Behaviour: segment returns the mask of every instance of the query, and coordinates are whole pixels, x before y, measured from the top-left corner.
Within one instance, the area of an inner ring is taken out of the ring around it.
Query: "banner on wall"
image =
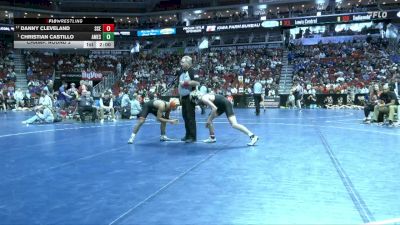
[[[257,44],[253,45],[245,45],[233,46],[229,46],[211,47],[210,50],[213,51],[225,51],[236,50],[253,49],[262,49],[267,47],[267,45],[265,44]]]
[[[79,73],[63,73],[59,76],[62,78],[80,78],[83,76]]]
[[[83,70],[81,76],[82,79],[85,80],[102,80],[103,76],[103,74],[99,72],[91,71],[87,71]]]
[[[278,96],[276,97],[266,97],[264,98],[264,102],[259,103],[261,104],[265,104],[265,107],[268,108],[279,108],[280,104],[280,97]],[[252,96],[247,96],[246,106],[249,108],[255,108],[254,97]],[[262,107],[261,105],[260,107]]]
[[[163,28],[161,29],[155,29],[143,30],[139,30],[137,31],[137,35],[138,37],[149,36],[155,36],[168,35],[172,35],[176,34],[176,28]]]
[[[339,14],[327,15],[316,17],[304,17],[292,18],[278,19],[280,26],[285,27],[312,25],[330,23],[340,23],[370,21],[376,20],[395,19],[397,11],[371,11],[369,12],[350,13],[344,14]]]

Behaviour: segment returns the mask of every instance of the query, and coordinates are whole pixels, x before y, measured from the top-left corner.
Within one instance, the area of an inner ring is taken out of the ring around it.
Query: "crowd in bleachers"
[[[350,28],[341,30],[340,31],[330,30],[327,29],[322,32],[323,31],[312,31],[308,28],[302,29],[300,29],[298,33],[294,35],[291,35],[291,39],[310,38],[314,37],[317,35],[324,37],[339,36],[343,36],[364,35],[369,35],[380,34],[380,29],[378,28],[371,27],[369,28],[365,27],[359,31],[354,31]]]
[[[48,80],[52,77],[54,70],[54,58],[53,54],[44,52],[25,51],[25,64],[27,68],[26,74],[27,76],[28,81],[32,80],[37,81],[37,80],[42,81]]]
[[[120,60],[115,56],[110,55],[104,56],[90,55],[84,54],[71,54],[67,55],[56,55],[56,70],[63,73],[76,72],[81,72],[82,70],[97,71],[97,72],[104,71],[109,71],[116,72],[117,66]]]
[[[0,109],[4,109],[6,106],[7,100],[10,99],[14,95],[15,89],[16,76],[15,69],[13,61],[13,54],[12,45],[9,43],[5,41],[0,41]]]
[[[230,94],[240,94],[251,93],[252,86],[257,76],[264,85],[269,85],[271,89],[276,89],[279,82],[281,70],[283,53],[281,49],[249,49],[247,50],[209,52],[192,55],[196,62],[194,67],[199,77],[199,81],[211,91],[225,95]],[[157,56],[151,55],[141,55],[132,62],[131,69],[124,74],[119,86],[125,85],[133,92],[137,92],[140,94],[150,91],[158,95],[177,95],[177,91],[176,86],[169,87],[179,72],[179,61],[182,55],[174,54]],[[219,81],[215,83],[215,78]]]
[[[129,21],[123,20],[124,21],[118,20],[116,22],[117,28],[122,30],[127,29],[136,29],[140,28],[141,29],[150,29],[155,28],[170,27],[185,26],[186,24],[185,22],[181,22],[176,18],[178,17],[172,17],[167,19],[161,18],[146,18],[127,20]]]
[[[288,57],[294,68],[293,75],[294,86],[291,90],[288,102],[298,100],[298,107],[301,107],[300,101],[306,101],[316,103],[315,94],[345,94],[346,100],[341,97],[338,98],[338,102],[334,104],[332,97],[325,97],[323,106],[327,108],[364,108],[365,117],[364,121],[368,123],[373,122],[387,122],[387,126],[394,126],[395,114],[399,114],[400,86],[400,64],[399,57],[400,51],[386,40],[381,38],[373,38],[369,37],[365,40],[354,41],[345,43],[329,44],[321,44],[309,46],[297,45],[291,46],[291,50]],[[307,99],[303,99],[302,94],[310,94]],[[359,105],[353,105],[357,101]],[[387,115],[387,121],[383,118]],[[347,101],[347,105],[343,103]]]
[[[106,75],[104,72],[121,73],[123,67],[129,62],[129,58],[120,56],[106,55],[101,55],[77,54],[57,54],[49,52],[45,52],[25,51],[25,64],[27,65],[27,69],[26,73],[28,81],[28,87],[32,94],[34,93],[38,94],[45,87],[49,80],[53,79],[53,73],[64,74],[80,73],[83,71],[89,71],[102,72]]]
[[[317,93],[359,93],[372,82],[378,82],[382,83],[389,82],[394,77],[399,75],[400,69],[396,63],[390,60],[390,56],[397,53],[388,50],[388,42],[382,39],[375,39],[377,40],[362,41],[334,44],[322,44],[311,46],[294,45],[289,55],[289,59],[294,67],[294,72],[293,77],[294,81],[300,81],[304,86],[306,93],[312,87],[316,89]]]
[[[12,96],[16,102],[16,109],[23,101],[25,106],[33,106],[32,100],[41,96],[44,89],[55,100],[54,105],[65,107],[59,104],[60,96],[66,101],[70,99],[78,99],[82,92],[74,91],[75,86],[67,83],[63,90],[57,89],[53,92],[53,86],[50,82],[52,71],[56,70],[64,72],[78,72],[83,69],[110,70],[116,71],[122,61],[128,68],[114,88],[115,99],[120,99],[127,94],[131,96],[130,102],[140,96],[144,98],[151,98],[155,96],[177,95],[177,84],[176,79],[180,71],[179,61],[183,55],[179,54],[151,54],[139,53],[135,57],[97,56],[87,56],[78,54],[68,55],[54,55],[49,53],[27,52],[26,56],[28,83],[29,91],[25,93],[20,90],[15,91]],[[295,45],[290,45],[288,58],[294,69],[293,80],[303,88],[305,94],[328,94],[337,93],[354,95],[360,93],[369,94],[373,82],[381,85],[391,82],[399,76],[400,68],[394,60],[399,53],[388,47],[389,43],[383,39],[368,39],[364,41],[358,41],[336,44],[320,44],[311,46]],[[266,48],[224,51],[208,51],[190,54],[194,61],[194,69],[202,86],[208,87],[208,91],[224,95],[252,94],[252,88],[255,81],[258,77],[264,88],[268,90],[269,95],[277,95],[282,65],[283,49],[273,49]]]
[[[52,75],[54,71],[65,73],[80,72],[83,70],[95,71],[99,72],[104,71],[109,71],[116,72],[117,68],[121,66],[119,63],[127,63],[128,59],[111,55],[91,55],[87,53],[81,54],[76,53],[72,54],[58,54],[47,52],[37,52],[25,51],[25,62],[28,68],[27,71],[27,76],[28,80],[36,78],[40,80],[45,80],[49,79]]]
[[[28,84],[28,90],[15,89],[16,75],[14,69],[13,56],[10,43],[0,42],[0,110],[30,110],[40,103],[40,98],[44,95],[43,90],[54,101],[53,105],[63,110],[65,105],[60,103],[60,98],[68,102],[76,101],[81,94],[81,89],[74,91],[75,84],[66,84],[65,91],[58,89],[54,90],[53,75],[55,72],[62,73],[81,73],[83,70],[88,71],[103,72],[103,75],[106,75],[105,71],[110,71],[113,73],[121,73],[122,69],[130,61],[129,57],[108,55],[71,54],[73,55],[50,53],[52,52],[28,51],[24,51],[26,69],[26,73]],[[92,87],[86,82],[82,81],[79,87]],[[89,88],[92,95],[93,95],[93,88]]]

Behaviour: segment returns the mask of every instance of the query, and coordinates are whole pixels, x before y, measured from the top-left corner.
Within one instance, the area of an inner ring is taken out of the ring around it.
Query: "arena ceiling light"
[[[194,13],[196,14],[200,14],[204,11],[200,10],[195,10]]]

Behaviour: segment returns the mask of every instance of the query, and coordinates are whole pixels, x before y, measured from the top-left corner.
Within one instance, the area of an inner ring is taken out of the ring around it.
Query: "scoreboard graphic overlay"
[[[32,48],[49,49],[60,48],[69,49],[114,49],[114,32],[115,28],[114,19],[108,18],[73,18],[69,19],[51,18],[15,18],[14,21],[14,48],[21,48],[28,49]]]

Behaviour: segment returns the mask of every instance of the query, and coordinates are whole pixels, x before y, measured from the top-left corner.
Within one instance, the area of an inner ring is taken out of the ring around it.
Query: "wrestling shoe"
[[[252,135],[251,140],[247,145],[250,146],[254,146],[259,139],[259,137],[255,135]]]
[[[128,141],[128,144],[132,144],[133,143],[135,138],[135,134],[132,134]]]
[[[172,141],[175,139],[170,138],[165,135],[161,135],[160,137],[160,141]]]
[[[212,138],[210,137],[207,139],[202,141],[205,143],[215,143],[216,142],[216,138]]]

